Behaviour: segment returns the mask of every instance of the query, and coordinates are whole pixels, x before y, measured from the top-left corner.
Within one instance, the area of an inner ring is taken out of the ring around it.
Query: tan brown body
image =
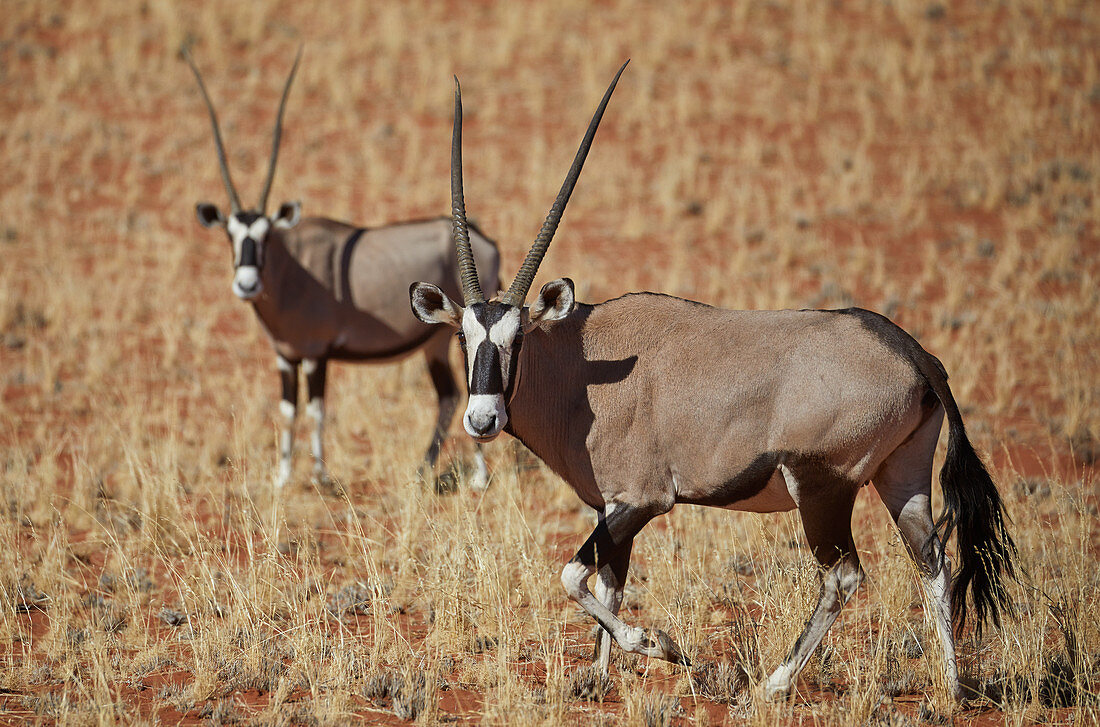
[[[865,483],[884,460],[929,414],[923,402],[930,389],[917,370],[854,316],[825,311],[729,311],[662,295],[635,294],[594,306],[578,305],[568,317],[547,327],[537,326],[525,336],[519,367],[520,383],[509,405],[509,429],[573,487],[587,504],[601,510],[607,502],[695,503],[761,512],[789,510],[796,506],[780,468],[814,466],[845,482]]]
[[[441,218],[364,229],[324,218],[306,218],[290,229],[273,228],[266,237],[264,265],[261,272],[263,291],[251,301],[278,354],[289,361],[312,359],[385,361],[407,355],[423,346],[431,338],[450,339],[446,333],[416,320],[405,301],[410,283],[426,278],[458,296],[457,266],[449,219]],[[496,286],[499,257],[495,244],[475,231],[475,250],[485,286]]]

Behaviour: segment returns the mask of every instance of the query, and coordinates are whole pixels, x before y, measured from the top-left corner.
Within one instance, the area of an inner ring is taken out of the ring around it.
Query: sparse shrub
[[[750,685],[749,677],[744,668],[737,664],[731,664],[725,661],[707,661],[698,663],[692,670],[690,675],[696,690],[699,694],[713,701],[722,703],[731,704],[741,699],[745,694]]]
[[[435,697],[435,684],[429,685],[427,675],[420,669],[412,669],[405,673],[389,670],[373,675],[365,681],[361,693],[367,698],[380,702],[389,701],[391,709],[398,718],[405,720],[414,720],[431,704]]]
[[[673,697],[660,693],[646,693],[641,696],[640,703],[628,702],[628,712],[632,711],[631,706],[639,710],[642,723],[647,727],[670,727],[675,719],[683,715],[684,711],[679,701]]]
[[[586,666],[578,669],[571,674],[568,683],[568,696],[574,699],[599,702],[603,700],[613,687],[613,683],[609,676],[603,674],[596,666]]]
[[[91,622],[98,628],[108,633],[117,633],[123,630],[128,624],[128,610],[112,599],[105,598],[93,593],[88,593],[82,601],[83,607],[90,612]]]
[[[196,715],[204,720],[213,727],[236,724],[244,721],[245,717],[233,698],[227,697],[218,699],[212,702],[206,702]]]
[[[45,611],[51,600],[50,596],[38,589],[27,574],[23,574],[17,583],[4,589],[11,595],[15,613],[26,613],[32,611]]]
[[[373,584],[369,585],[358,582],[343,587],[329,597],[327,608],[329,613],[337,618],[347,614],[369,614],[375,599],[385,598],[392,589],[392,585],[382,586]]]
[[[157,614],[158,619],[168,625],[174,627],[181,626],[189,621],[187,614],[177,610],[166,607],[162,607]]]

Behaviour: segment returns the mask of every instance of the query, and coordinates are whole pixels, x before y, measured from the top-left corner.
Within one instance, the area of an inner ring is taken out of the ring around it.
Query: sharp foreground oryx
[[[275,171],[286,100],[301,56],[295,59],[280,102],[268,175],[256,209],[244,211],[231,179],[216,115],[200,74],[186,48],[183,53],[193,72],[209,111],[222,176],[230,201],[230,213],[226,218],[214,204],[198,203],[196,212],[203,226],[223,226],[233,247],[235,271],[233,292],[251,303],[275,349],[282,383],[280,457],[276,485],[282,487],[289,480],[300,367],[306,375],[309,413],[315,423],[311,438],[315,483],[330,483],[325,468],[322,442],[326,369],[329,360],[365,362],[393,360],[423,349],[438,398],[439,414],[425,458],[427,469],[434,465],[457,404],[458,392],[448,361],[449,332],[426,326],[412,316],[403,301],[409,283],[426,279],[457,295],[457,262],[447,218],[366,229],[326,218],[300,218],[300,202],[283,203],[274,215],[267,214],[267,201]],[[496,290],[499,258],[495,244],[474,230],[471,242],[482,276],[480,283]],[[479,445],[474,486],[484,486],[488,475]]]
[[[464,307],[433,283],[419,282],[410,288],[412,308],[421,320],[457,327],[465,356],[469,402],[463,419],[466,432],[483,443],[508,430],[539,456],[600,514],[598,525],[561,574],[567,593],[603,627],[598,660],[606,674],[611,637],[627,651],[687,664],[686,656],[664,632],[628,626],[618,616],[633,540],[647,522],[682,502],[758,512],[799,511],[812,552],[825,571],[818,604],[787,657],[762,687],[768,698],[790,693],[797,675],[863,577],[849,523],[859,488],[872,481],[921,572],[945,656],[944,671],[957,696],[959,691],[950,622],[964,626],[969,591],[979,628],[1009,606],[1003,581],[1013,573],[1014,546],[1006,529],[1000,496],[969,442],[943,366],[910,336],[881,315],[858,309],[830,311],[732,311],[658,294],[635,293],[597,305],[577,304],[570,279],[549,281],[528,308],[524,300],[561,217],[616,81],[617,74],[594,116],[559,195],[511,287],[500,300],[485,300],[466,228],[461,165],[461,96],[456,80],[452,168],[454,236],[460,259]],[[941,479],[946,509],[934,526],[930,506],[933,453],[945,414],[949,425],[948,449]],[[942,543],[955,531],[960,567],[953,592]],[[586,581],[597,573],[595,597]]]

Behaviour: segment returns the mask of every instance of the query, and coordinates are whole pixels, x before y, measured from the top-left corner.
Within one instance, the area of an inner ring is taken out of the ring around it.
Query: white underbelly
[[[786,480],[781,472],[782,465],[769,479],[765,487],[749,498],[732,502],[723,507],[731,510],[762,513],[783,512],[795,509],[797,505],[789,488]]]

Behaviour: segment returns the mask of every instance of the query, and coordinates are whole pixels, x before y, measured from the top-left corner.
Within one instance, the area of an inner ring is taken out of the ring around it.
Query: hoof
[[[793,691],[790,684],[775,683],[768,681],[759,689],[759,695],[764,701],[771,702],[781,702],[788,701],[793,693]]]
[[[651,629],[646,632],[651,656],[656,656],[674,664],[690,668],[691,664],[689,659],[667,633],[659,629]]]

